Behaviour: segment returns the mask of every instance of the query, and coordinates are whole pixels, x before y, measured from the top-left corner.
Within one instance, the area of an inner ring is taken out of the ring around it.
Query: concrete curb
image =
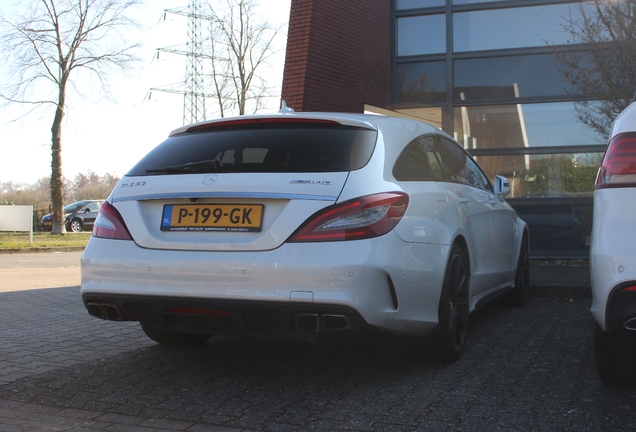
[[[531,260],[530,269],[530,297],[553,298],[588,299],[592,298],[591,289],[589,260]]]
[[[83,251],[86,247],[76,246],[74,247],[52,247],[48,248],[44,247],[26,248],[16,248],[0,249],[0,254],[8,254],[31,253],[41,253],[64,252],[79,252]]]
[[[544,285],[534,285],[530,284],[529,295],[532,298],[554,298],[583,299],[592,299],[591,286],[587,285],[575,285],[577,286],[560,284]]]

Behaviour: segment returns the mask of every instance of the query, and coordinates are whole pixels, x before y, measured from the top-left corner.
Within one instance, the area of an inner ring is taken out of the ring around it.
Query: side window
[[[97,211],[98,209],[98,203],[94,202],[93,202],[89,204],[88,207],[91,211]]]
[[[485,190],[492,191],[492,187],[489,181],[483,172],[472,158],[462,149],[456,144],[444,138],[439,138],[442,154],[443,168],[451,181],[465,184]]]
[[[468,156],[466,161],[470,176],[471,184],[476,187],[493,192],[491,184],[485,175],[475,162],[470,158]]]
[[[439,137],[439,154],[445,181],[448,181],[472,185],[470,173],[466,165],[467,155],[458,145],[444,138]]]
[[[439,151],[434,151],[429,153],[429,161],[431,168],[432,173],[434,178],[438,180],[443,180],[443,172],[442,168],[441,157]]]
[[[393,175],[397,180],[404,181],[419,181],[434,180],[435,178],[432,167],[430,163],[430,155],[434,148],[435,143],[433,136],[422,136],[415,139],[410,143],[406,147],[397,159],[393,169]]]

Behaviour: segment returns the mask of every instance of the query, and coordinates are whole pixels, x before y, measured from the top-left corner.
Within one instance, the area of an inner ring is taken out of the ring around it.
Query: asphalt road
[[[148,340],[136,324],[107,322],[88,316],[79,297],[79,253],[18,256],[0,255],[0,431],[77,430],[133,431],[174,430],[186,431],[295,430],[430,431],[636,431],[636,390],[604,387],[596,378],[591,355],[592,320],[589,311],[590,299],[532,297],[525,308],[516,309],[492,305],[473,315],[464,357],[452,364],[413,361],[401,354],[400,345],[386,336],[346,338],[311,344],[218,337],[199,349],[160,346]],[[41,287],[29,276],[47,272],[49,287]],[[74,270],[74,283],[68,284],[54,275]]]

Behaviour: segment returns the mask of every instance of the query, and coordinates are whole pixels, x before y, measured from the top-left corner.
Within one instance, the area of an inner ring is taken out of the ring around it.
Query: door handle
[[[470,200],[462,196],[457,196],[458,201],[462,204],[468,205],[470,202]]]

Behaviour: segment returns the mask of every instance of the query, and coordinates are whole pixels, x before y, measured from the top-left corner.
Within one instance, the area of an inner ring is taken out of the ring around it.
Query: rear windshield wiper
[[[219,170],[223,165],[220,158],[188,163],[180,165],[166,166],[162,169],[149,169],[145,170],[146,173],[157,172],[199,172],[205,169],[212,169]]]

